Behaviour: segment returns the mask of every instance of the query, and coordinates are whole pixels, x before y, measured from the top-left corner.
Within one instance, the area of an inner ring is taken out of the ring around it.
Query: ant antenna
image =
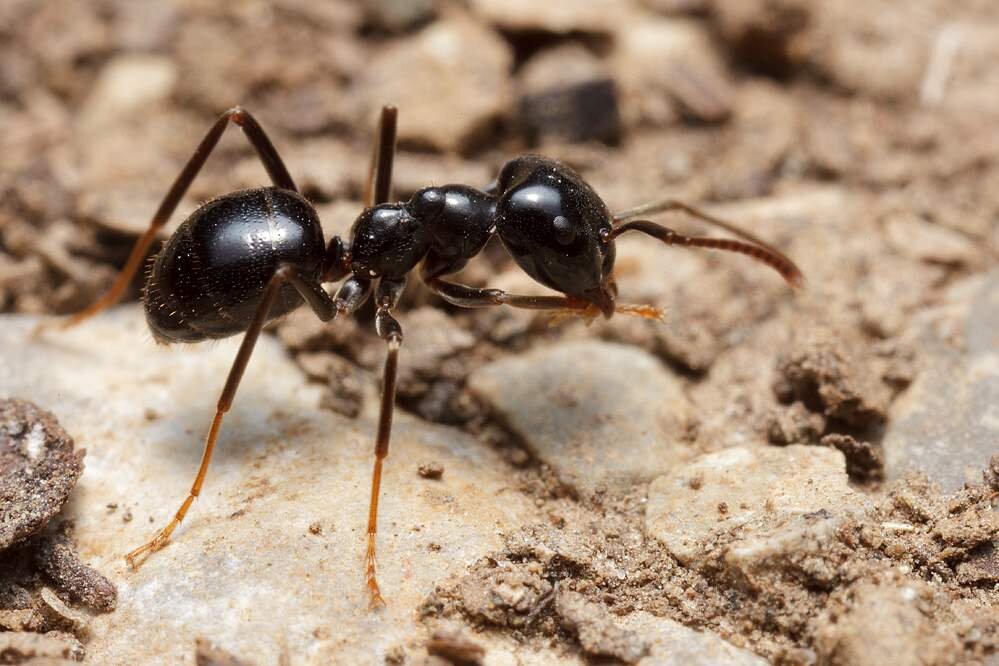
[[[803,289],[805,281],[804,275],[795,263],[779,250],[747,231],[733,224],[710,215],[677,200],[668,199],[636,207],[614,215],[615,226],[611,235],[612,239],[629,231],[638,231],[656,238],[669,245],[675,245],[723,250],[743,254],[763,263],[777,271],[789,285],[796,289]],[[709,224],[721,228],[749,242],[729,239],[683,235],[671,229],[646,220],[626,221],[639,216],[649,215],[678,210]]]

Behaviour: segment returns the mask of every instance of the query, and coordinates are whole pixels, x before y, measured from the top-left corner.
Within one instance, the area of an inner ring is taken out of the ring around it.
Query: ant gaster
[[[647,234],[667,244],[719,249],[745,254],[773,267],[794,287],[802,284],[802,274],[789,258],[753,235],[672,199],[613,215],[595,191],[572,169],[554,160],[529,154],[506,162],[494,183],[483,191],[462,184],[419,189],[407,203],[389,203],[397,117],[395,107],[382,109],[365,197],[366,208],[355,221],[347,241],[334,236],[326,246],[315,208],[301,195],[271,141],[249,112],[237,106],[223,114],[213,125],[171,187],[108,293],[89,307],[57,323],[64,328],[78,324],[116,302],[127,287],[161,228],[168,220],[231,121],[240,126],[268,172],[274,186],[233,192],[203,204],[180,226],[155,259],[145,285],[145,314],[155,339],[161,343],[194,342],[245,333],[217,405],[194,484],[172,519],[152,540],[126,555],[133,568],[167,543],[201,490],[220,429],[264,324],[306,303],[323,322],[353,313],[374,293],[376,332],[387,344],[368,518],[365,578],[373,606],[383,603],[376,577],[375,550],[382,464],[388,452],[402,328],[393,315],[410,272],[417,268],[428,288],[453,305],[475,308],[501,305],[589,317],[619,312],[656,317],[654,307],[617,305],[613,274],[616,237],[631,230]],[[478,254],[495,233],[523,271],[560,295],[525,296],[487,288],[475,288],[444,280]],[[687,236],[638,217],[676,209],[731,232],[744,240]],[[321,284],[345,280],[332,298]]]

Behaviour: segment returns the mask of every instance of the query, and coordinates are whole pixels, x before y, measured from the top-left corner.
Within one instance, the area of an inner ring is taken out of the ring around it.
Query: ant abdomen
[[[224,338],[246,330],[267,284],[281,264],[294,265],[303,275],[316,279],[320,277],[325,249],[322,230],[315,209],[296,192],[268,187],[240,191],[207,202],[186,219],[159,253],[147,278],[144,302],[147,321],[156,340],[163,343],[188,342]],[[284,284],[269,317],[278,318],[302,304],[302,298],[291,284]]]

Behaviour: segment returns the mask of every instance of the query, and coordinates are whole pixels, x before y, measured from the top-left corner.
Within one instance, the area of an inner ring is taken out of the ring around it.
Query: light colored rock
[[[662,125],[672,120],[678,110],[701,121],[716,122],[724,120],[730,116],[735,95],[720,57],[704,27],[693,21],[642,16],[622,26],[615,44],[613,63],[624,94],[624,109],[630,122],[641,121]],[[670,99],[680,108],[674,110]]]
[[[123,307],[63,334],[49,333],[43,342],[26,339],[35,319],[0,317],[0,384],[5,394],[21,396],[53,411],[79,447],[88,449],[86,468],[67,510],[76,523],[81,558],[110,577],[119,589],[118,610],[92,619],[88,663],[192,663],[196,636],[202,636],[235,655],[255,663],[276,663],[286,647],[294,664],[381,664],[391,647],[425,640],[412,611],[442,578],[500,546],[500,533],[522,524],[533,508],[521,494],[505,494],[504,463],[490,450],[455,430],[424,425],[398,411],[383,483],[379,547],[380,581],[389,605],[382,613],[369,613],[361,570],[376,417],[372,405],[356,421],[318,410],[319,388],[306,384],[300,372],[272,338],[261,339],[224,427],[204,491],[171,544],[133,572],[126,567],[123,555],[148,539],[173,513],[194,477],[206,428],[239,340],[190,347],[158,348],[152,342],[137,307]],[[426,482],[415,473],[419,462],[436,461],[448,470],[442,479]],[[113,515],[104,508],[111,502],[122,508]],[[125,510],[135,519],[122,522]]]
[[[697,565],[700,559],[720,545],[733,549],[736,566],[759,559],[769,552],[784,550],[779,544],[766,544],[771,539],[785,539],[781,529],[773,529],[789,518],[826,510],[832,516],[843,515],[845,506],[864,507],[865,498],[849,489],[843,453],[829,448],[793,445],[785,447],[734,447],[701,456],[657,479],[650,484],[646,516],[646,530],[665,544],[672,554],[685,565]]]
[[[521,31],[538,31],[559,34],[578,32],[605,33],[609,31],[611,21],[622,14],[630,4],[630,0],[561,0],[557,2],[538,2],[534,0],[472,0],[471,5],[473,10],[488,21],[506,30]]]
[[[509,73],[513,64],[513,57],[507,44],[494,32],[468,19],[453,18],[436,22],[415,36],[396,43],[378,54],[364,70],[355,90],[365,120],[373,118],[382,104],[394,104],[401,109],[398,130],[399,141],[421,144],[450,152],[464,148],[507,110],[510,99]]]
[[[118,120],[124,115],[164,100],[171,94],[177,79],[177,68],[175,63],[167,57],[135,53],[116,57],[103,66],[81,110],[80,120],[87,129],[96,130]]]
[[[976,248],[968,237],[948,228],[927,221],[915,215],[904,214],[893,217],[886,222],[886,237],[889,244],[900,253],[920,261],[953,265],[967,265],[972,263],[977,253]]]
[[[631,629],[649,642],[649,654],[639,661],[639,666],[765,666],[766,660],[746,650],[735,647],[710,632],[698,632],[670,619],[657,617],[645,612],[640,611],[631,614],[619,620],[620,626]]]
[[[920,314],[912,329],[920,348],[920,370],[914,384],[894,403],[883,442],[887,479],[898,479],[914,469],[925,473],[946,491],[957,491],[967,482],[979,482],[990,457],[996,453],[999,439],[999,289],[999,272],[993,271],[956,284],[948,291],[941,306]]]
[[[841,666],[862,666],[868,664],[891,664],[901,666],[921,666],[925,664],[945,664],[956,663],[955,658],[960,652],[957,636],[945,634],[938,626],[929,602],[932,593],[925,585],[909,583],[905,584],[864,582],[851,589],[844,605],[834,602],[820,620],[814,643],[821,662]]]
[[[666,371],[654,357],[638,349],[615,344],[587,341],[574,341],[537,349],[518,357],[502,359],[478,369],[470,378],[468,386],[494,409],[543,462],[549,464],[561,480],[585,494],[604,486],[620,492],[665,472],[685,458],[686,450],[682,443],[691,408],[677,378]]]

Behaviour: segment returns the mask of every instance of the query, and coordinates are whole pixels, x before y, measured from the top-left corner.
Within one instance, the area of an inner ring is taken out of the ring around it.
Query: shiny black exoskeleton
[[[145,304],[147,320],[156,339],[163,342],[190,342],[227,337],[246,330],[266,286],[280,265],[294,266],[302,280],[321,283],[324,273],[340,274],[346,269],[363,288],[373,279],[400,281],[423,262],[423,277],[429,281],[456,272],[481,251],[495,232],[520,267],[543,285],[595,305],[609,317],[614,309],[614,294],[607,281],[613,272],[612,215],[601,199],[575,171],[554,160],[531,154],[506,163],[493,187],[484,192],[461,184],[420,189],[406,203],[384,203],[365,210],[353,224],[348,240],[349,264],[328,266],[323,260],[342,261],[344,255],[336,238],[327,254],[319,220],[314,208],[297,192],[273,187],[246,190],[226,195],[203,205],[182,224],[157,256],[147,280]],[[268,318],[281,317],[305,302],[294,284],[288,283],[282,285]],[[488,305],[450,296],[445,286],[441,295],[461,305]]]
[[[614,215],[578,173],[557,161],[538,156],[518,157],[503,166],[494,184],[481,191],[463,184],[420,189],[407,202],[389,203],[397,110],[383,109],[366,197],[366,208],[355,221],[346,242],[335,236],[326,246],[315,208],[302,196],[270,140],[250,114],[237,106],[223,114],[208,132],[167,193],[108,294],[63,322],[62,327],[77,325],[115,302],[124,292],[150,246],[175,209],[231,121],[241,127],[270,176],[273,186],[231,193],[204,204],[183,223],[157,256],[146,281],[145,312],[152,333],[159,342],[194,342],[245,333],[218,402],[198,472],[188,494],[170,522],[148,542],[126,556],[134,567],[167,543],[201,491],[219,432],[264,325],[306,302],[323,322],[353,312],[374,294],[376,334],[387,343],[368,517],[365,578],[372,603],[382,603],[374,563],[382,465],[389,447],[402,327],[393,315],[410,273],[417,268],[427,287],[449,302],[462,307],[508,306],[593,317],[600,313],[609,318],[616,311],[655,317],[654,307],[616,305],[613,275],[616,237],[631,230],[647,234],[667,244],[719,249],[746,254],[773,267],[791,284],[800,284],[802,274],[789,258],[751,234],[671,199]],[[515,295],[496,289],[472,287],[444,280],[481,252],[492,235],[497,235],[517,264],[535,280],[559,293],[545,296]],[[638,217],[676,209],[740,236],[743,240],[683,235]],[[343,281],[332,297],[321,284]]]
[[[144,303],[148,325],[157,340],[163,342],[187,342],[223,338],[245,331],[263,292],[280,264],[297,266],[304,278],[319,281],[322,276],[324,253],[323,233],[315,209],[299,194],[289,190],[269,187],[242,191],[218,198],[203,205],[180,226],[159,253],[147,278]],[[283,284],[270,314],[272,318],[284,315],[302,304],[303,300],[293,284]]]
[[[613,311],[614,297],[610,284],[615,254],[611,239],[613,215],[597,194],[575,171],[558,161],[530,154],[505,163],[494,185],[483,192],[464,185],[447,185],[419,190],[405,203],[382,204],[364,211],[351,229],[352,273],[399,280],[423,262],[422,275],[431,287],[448,300],[463,306],[489,305],[498,303],[477,303],[455,296],[436,279],[462,269],[470,258],[478,254],[495,232],[518,265],[537,281],[557,291],[596,305],[609,317]]]

